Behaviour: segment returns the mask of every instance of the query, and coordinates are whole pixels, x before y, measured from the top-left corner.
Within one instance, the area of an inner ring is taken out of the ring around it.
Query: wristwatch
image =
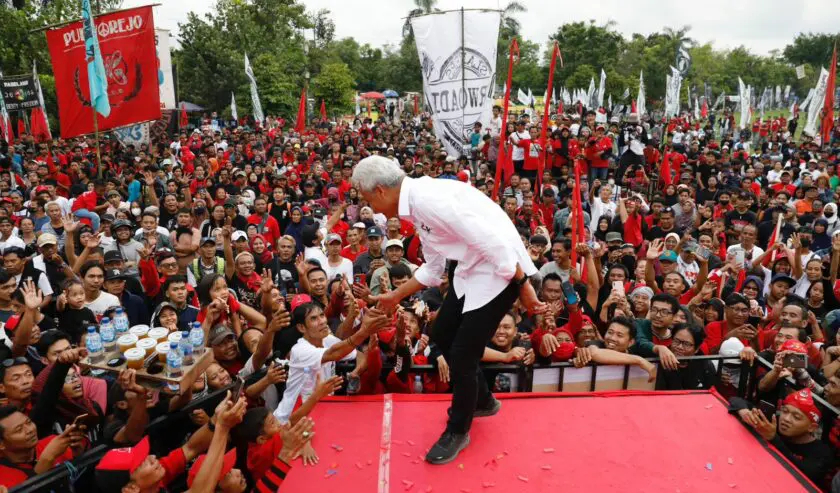
[[[519,287],[521,288],[523,286],[528,282],[528,277],[529,276],[525,275],[520,279],[518,280],[514,279],[515,284]]]

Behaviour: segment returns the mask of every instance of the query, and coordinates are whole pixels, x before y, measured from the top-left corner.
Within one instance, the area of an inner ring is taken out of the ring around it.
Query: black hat
[[[106,269],[105,276],[105,281],[114,280],[125,280],[127,276],[119,269]]]
[[[121,254],[118,250],[112,250],[104,253],[104,263],[107,264],[113,262],[121,262],[125,260]]]
[[[369,237],[380,237],[384,236],[384,235],[381,229],[377,226],[372,226],[367,229],[366,236]]]

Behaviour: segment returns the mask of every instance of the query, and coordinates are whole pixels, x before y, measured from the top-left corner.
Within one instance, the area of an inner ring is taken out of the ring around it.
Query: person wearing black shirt
[[[235,199],[230,198],[224,203],[225,219],[226,221],[229,217],[234,230],[243,231],[247,230],[248,224],[246,218],[238,213],[238,206]]]
[[[290,214],[291,210],[291,205],[286,199],[286,195],[284,189],[279,186],[275,186],[272,195],[272,201],[270,207],[269,213],[277,222],[280,228],[281,233],[284,231],[291,220]],[[276,245],[271,245],[272,249],[276,247]]]
[[[716,201],[716,200],[720,192],[718,185],[717,176],[704,176],[703,170],[709,166],[700,165],[698,172],[701,177],[702,183],[706,183],[706,188],[697,191],[696,202],[698,204],[703,204],[709,201]]]
[[[659,218],[659,224],[649,230],[645,238],[650,241],[657,239],[662,239],[670,233],[676,233],[679,235],[680,233],[676,227],[675,220],[675,214],[672,207],[669,206],[662,209]]]
[[[757,215],[749,210],[751,203],[751,194],[745,191],[741,191],[738,196],[735,210],[728,212],[725,216],[725,225],[728,242],[732,244],[736,243],[742,229],[747,225],[756,225],[757,221]]]

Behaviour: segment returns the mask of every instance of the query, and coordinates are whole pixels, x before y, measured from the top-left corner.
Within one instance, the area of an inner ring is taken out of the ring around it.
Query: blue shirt
[[[129,184],[128,189],[128,203],[139,201],[140,197],[141,187],[139,180],[135,180]]]

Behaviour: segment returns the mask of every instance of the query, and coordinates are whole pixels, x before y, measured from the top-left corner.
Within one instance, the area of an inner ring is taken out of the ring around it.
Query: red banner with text
[[[161,118],[157,60],[152,7],[141,7],[97,16],[95,24],[107,76],[111,114],[106,118],[98,116],[98,129],[102,131]],[[90,102],[87,65],[82,22],[75,22],[47,32],[47,39],[53,66],[59,110],[59,117],[62,139],[94,132],[94,117]]]

